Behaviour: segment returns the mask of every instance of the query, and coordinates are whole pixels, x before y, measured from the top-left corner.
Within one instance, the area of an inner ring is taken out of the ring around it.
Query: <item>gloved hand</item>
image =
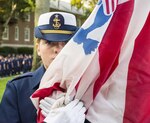
[[[85,114],[86,108],[84,107],[82,102],[78,102],[80,101],[76,99],[75,100],[71,102],[67,105],[64,107],[53,109],[52,109],[44,120],[47,123],[84,123],[85,119]]]
[[[63,106],[64,98],[65,98],[63,94],[61,97],[57,99],[57,100],[50,97],[46,97],[40,101],[40,105],[39,106],[41,109],[41,113],[46,117],[50,111],[51,109],[61,107]]]

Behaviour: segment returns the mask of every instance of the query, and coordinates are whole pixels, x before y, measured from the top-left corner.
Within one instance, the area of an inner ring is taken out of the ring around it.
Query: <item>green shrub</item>
[[[33,54],[33,48],[21,47],[19,48],[17,48],[17,53],[20,54]]]
[[[11,53],[12,54],[17,54],[17,49],[10,47],[0,47],[0,55],[6,56]]]
[[[9,54],[33,54],[33,48],[25,47],[14,48],[12,47],[0,47],[0,55],[7,56]]]

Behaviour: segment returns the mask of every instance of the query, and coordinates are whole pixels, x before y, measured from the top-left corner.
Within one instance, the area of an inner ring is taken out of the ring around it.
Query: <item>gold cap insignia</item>
[[[53,24],[54,29],[59,29],[61,25],[60,20],[58,17],[59,15],[56,14],[53,20],[54,23]]]

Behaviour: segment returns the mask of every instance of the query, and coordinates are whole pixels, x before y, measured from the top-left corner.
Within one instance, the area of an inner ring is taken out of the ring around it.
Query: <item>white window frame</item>
[[[9,27],[7,27],[9,26],[5,27],[2,37],[3,40],[9,40]]]
[[[19,41],[19,27],[17,26],[15,26],[15,41]]]
[[[25,27],[24,30],[24,41],[30,41],[30,28],[29,27]]]
[[[30,17],[31,19],[30,13],[29,13],[25,15],[25,21],[31,22],[30,21]]]

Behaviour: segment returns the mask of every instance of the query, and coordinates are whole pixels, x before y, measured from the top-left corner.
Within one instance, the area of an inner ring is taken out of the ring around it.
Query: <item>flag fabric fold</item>
[[[132,120],[131,113],[130,111],[124,114],[124,111],[128,109],[133,110],[131,111],[135,110],[132,105],[129,105],[126,107],[128,100],[131,104],[130,100],[126,99],[129,97],[125,94],[127,94],[131,92],[127,92],[126,88],[128,88],[128,82],[130,82],[129,75],[129,71],[130,61],[133,57],[134,53],[133,51],[135,48],[135,44],[138,36],[140,35],[148,16],[150,9],[150,5],[149,1],[138,1],[133,1],[134,3],[133,10],[131,18],[123,43],[120,48],[120,52],[118,56],[115,60],[116,60],[113,65],[115,66],[111,67],[114,70],[106,80],[104,84],[103,84],[98,92],[97,96],[94,100],[93,104],[90,107],[88,111],[87,118],[88,119],[93,122],[96,123],[106,122],[111,123],[120,123],[125,122],[123,123],[128,123],[132,122],[133,123],[141,123],[141,120]],[[149,41],[149,36],[147,36],[147,40],[145,37],[145,40],[141,39],[141,43],[143,43],[144,43],[146,39],[146,45],[150,45],[148,41]],[[136,76],[133,82],[138,82],[138,77],[142,74],[138,71],[136,71],[136,72],[138,76]],[[100,72],[103,72],[106,67],[105,66],[105,65],[100,63]],[[97,80],[97,82],[99,85],[101,81],[102,83],[102,80],[100,76],[104,77],[105,76],[101,74]],[[99,60],[101,60],[99,61],[107,59],[100,55]],[[105,53],[108,51],[106,51],[99,49],[99,52],[101,55],[102,51]],[[140,110],[137,108],[139,114],[143,112],[144,112],[141,108]],[[138,119],[136,116],[136,112],[133,113],[134,118]],[[141,67],[141,63],[140,61],[136,61],[140,65]],[[136,99],[134,99],[138,102],[140,100]],[[144,45],[141,44],[141,49]],[[144,49],[145,52],[149,49]],[[145,65],[149,68],[150,65]],[[106,61],[111,61],[112,63],[112,60],[108,60]],[[134,74],[130,74],[131,77]],[[150,56],[149,52],[147,55]],[[108,58],[109,56],[111,54],[108,54]],[[130,117],[128,120],[127,117]],[[147,70],[147,74],[149,73]],[[135,101],[134,105],[136,105]],[[141,119],[143,118],[145,117],[141,117]],[[98,85],[94,86],[97,87]],[[146,58],[147,59],[145,56],[144,59]],[[107,65],[108,63],[105,64]],[[136,97],[131,97],[134,98]],[[94,114],[96,115],[91,115]]]
[[[42,123],[43,119],[38,108],[39,100],[47,96],[51,96],[55,90],[66,94],[64,103],[68,103],[69,99],[75,98],[80,99],[84,102],[87,109],[86,117],[91,123],[130,123],[130,121],[134,123],[147,123],[150,121],[150,117],[148,112],[150,109],[146,109],[147,104],[150,99],[147,97],[150,92],[146,86],[150,85],[150,65],[150,14],[149,16],[150,8],[150,1],[148,0],[100,0],[91,14],[72,39],[68,43],[58,55],[48,68],[41,81],[39,88],[31,97],[32,102],[39,111],[38,116],[38,123]],[[142,100],[137,99],[141,99],[145,100],[146,104],[142,105]],[[136,110],[131,108],[138,104]],[[143,108],[146,112],[142,116]],[[144,91],[144,86],[148,90]],[[139,90],[143,92],[141,96]],[[137,114],[140,118],[135,118]],[[52,98],[57,98],[53,95]],[[138,106],[141,105],[141,108]]]

